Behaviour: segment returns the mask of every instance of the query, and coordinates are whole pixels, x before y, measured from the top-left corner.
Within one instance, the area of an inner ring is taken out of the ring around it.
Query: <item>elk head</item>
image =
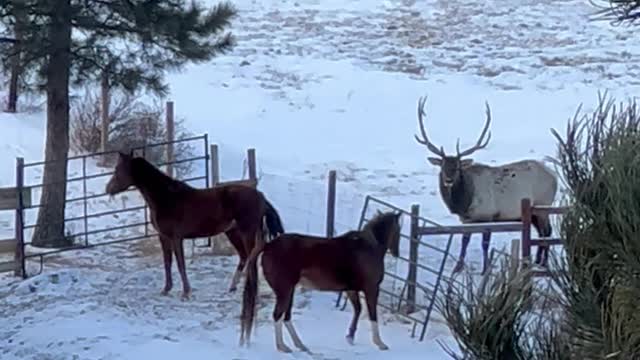
[[[439,166],[441,170],[440,174],[442,183],[445,187],[450,188],[460,179],[462,171],[473,163],[473,159],[463,159],[463,157],[468,156],[478,150],[486,147],[491,137],[491,132],[487,133],[491,119],[490,111],[488,103],[486,103],[486,117],[485,125],[475,145],[468,149],[460,151],[458,138],[456,145],[456,155],[446,155],[442,146],[439,148],[429,140],[424,125],[424,119],[425,113],[424,106],[426,101],[426,97],[420,97],[418,104],[418,120],[422,137],[415,135],[417,142],[427,147],[428,150],[438,157],[427,157],[428,161],[435,166]]]

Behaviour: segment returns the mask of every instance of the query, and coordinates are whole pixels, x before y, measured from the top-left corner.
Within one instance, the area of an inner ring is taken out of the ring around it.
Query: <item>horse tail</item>
[[[275,237],[284,233],[283,225],[280,217],[277,211],[271,203],[265,198],[264,200],[266,208],[264,216],[266,224],[267,232],[271,239],[275,238]]]
[[[261,226],[256,235],[255,243],[247,259],[247,266],[251,261],[255,260],[263,249],[267,240],[266,241],[267,234],[272,239],[284,233],[284,230],[280,216],[271,203],[261,193],[265,206],[265,211],[262,218],[266,226]]]
[[[265,245],[265,241],[261,241],[256,243],[247,261],[246,270],[247,271],[243,293],[241,316],[241,333],[240,344],[249,343],[254,320],[256,313],[256,300],[258,289],[258,282],[257,259],[259,255],[263,252]]]

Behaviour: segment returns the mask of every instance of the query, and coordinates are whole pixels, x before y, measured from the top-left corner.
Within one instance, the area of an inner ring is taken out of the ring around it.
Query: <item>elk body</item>
[[[488,104],[486,106],[486,120],[485,125],[475,145],[468,149],[459,151],[459,138],[456,147],[456,155],[446,155],[442,147],[438,148],[429,140],[424,126],[425,104],[427,98],[420,98],[418,105],[418,119],[422,136],[415,135],[416,140],[438,157],[427,157],[430,163],[440,168],[439,179],[439,190],[442,198],[450,212],[457,215],[463,224],[473,223],[521,221],[521,199],[530,198],[533,205],[552,205],[557,191],[557,179],[555,174],[539,160],[523,160],[496,166],[474,163],[472,159],[463,158],[487,146],[492,134],[488,133],[491,116]],[[532,223],[540,237],[549,237],[552,231],[548,214],[547,216],[532,216]],[[462,248],[454,272],[460,271],[464,265],[464,260],[471,233],[464,233],[462,240]],[[484,231],[482,244],[483,256],[483,274],[486,270],[488,265],[488,251],[491,233]],[[546,264],[548,248],[538,247],[535,263]]]

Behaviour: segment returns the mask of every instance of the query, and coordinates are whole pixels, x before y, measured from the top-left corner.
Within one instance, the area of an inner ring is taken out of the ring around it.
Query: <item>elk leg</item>
[[[296,347],[302,351],[306,352],[310,352],[308,348],[304,345],[296,331],[291,321],[291,314],[293,305],[293,301],[294,291],[291,291],[291,296],[289,300],[289,305],[285,313],[284,320],[284,324],[291,337],[293,342]]]
[[[283,334],[283,320],[286,309],[288,309],[289,305],[289,301],[292,297],[294,289],[293,287],[289,287],[283,291],[282,287],[277,287],[273,290],[276,294],[276,304],[274,309],[273,316],[275,332],[275,341],[277,350],[286,353],[290,353],[293,351],[284,343]]]
[[[357,328],[357,325],[362,308],[359,296],[357,291],[347,291],[346,293],[349,299],[353,306],[354,313],[353,316],[346,339],[349,344],[352,345],[354,344],[354,339]]]
[[[171,268],[172,266],[172,252],[171,243],[170,239],[163,235],[159,235],[163,256],[164,267],[165,275],[165,284],[161,294],[166,296],[171,290],[173,285],[172,280]]]
[[[229,292],[235,292],[237,289],[237,284],[239,283],[247,258],[247,253],[245,249],[244,244],[242,240],[242,235],[236,228],[231,229],[225,232],[228,239],[237,252],[239,257],[239,262],[235,271],[229,287]]]
[[[535,227],[539,237],[547,237],[551,236],[552,232],[549,216],[537,216],[533,215],[532,218],[532,223],[534,227]],[[547,267],[548,246],[543,245],[539,245],[536,252],[536,258],[534,263],[543,266]]]
[[[181,278],[183,286],[183,290],[182,299],[185,300],[189,299],[191,295],[191,288],[186,272],[186,267],[184,258],[183,239],[181,238],[173,239],[173,249]]]
[[[543,249],[542,246],[538,246],[537,248],[536,255],[534,262],[534,264],[540,265],[541,263],[542,253]]]
[[[373,286],[369,286],[365,291],[365,295],[368,312],[371,326],[372,340],[375,345],[377,345],[380,350],[389,350],[388,346],[381,340],[377,318],[377,306],[379,290],[378,285]]]
[[[549,248],[550,247],[546,246],[542,249],[543,256],[542,257],[541,264],[539,264],[546,268],[549,264]]]
[[[457,272],[461,271],[464,266],[464,260],[466,256],[467,248],[469,244],[471,236],[471,233],[464,233],[462,237],[462,244],[458,262],[457,263],[453,270],[453,273],[457,273]]]
[[[488,250],[490,245],[491,235],[491,231],[487,231],[482,233],[482,242],[483,262],[483,266],[482,275],[484,275],[488,269],[489,263],[488,254]]]

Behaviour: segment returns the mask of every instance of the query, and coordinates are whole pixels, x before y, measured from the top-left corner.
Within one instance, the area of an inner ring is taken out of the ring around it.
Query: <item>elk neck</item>
[[[440,192],[443,200],[451,213],[464,217],[472,202],[474,187],[471,178],[463,171],[458,179],[453,184],[450,188],[446,187],[441,175],[439,181]]]

